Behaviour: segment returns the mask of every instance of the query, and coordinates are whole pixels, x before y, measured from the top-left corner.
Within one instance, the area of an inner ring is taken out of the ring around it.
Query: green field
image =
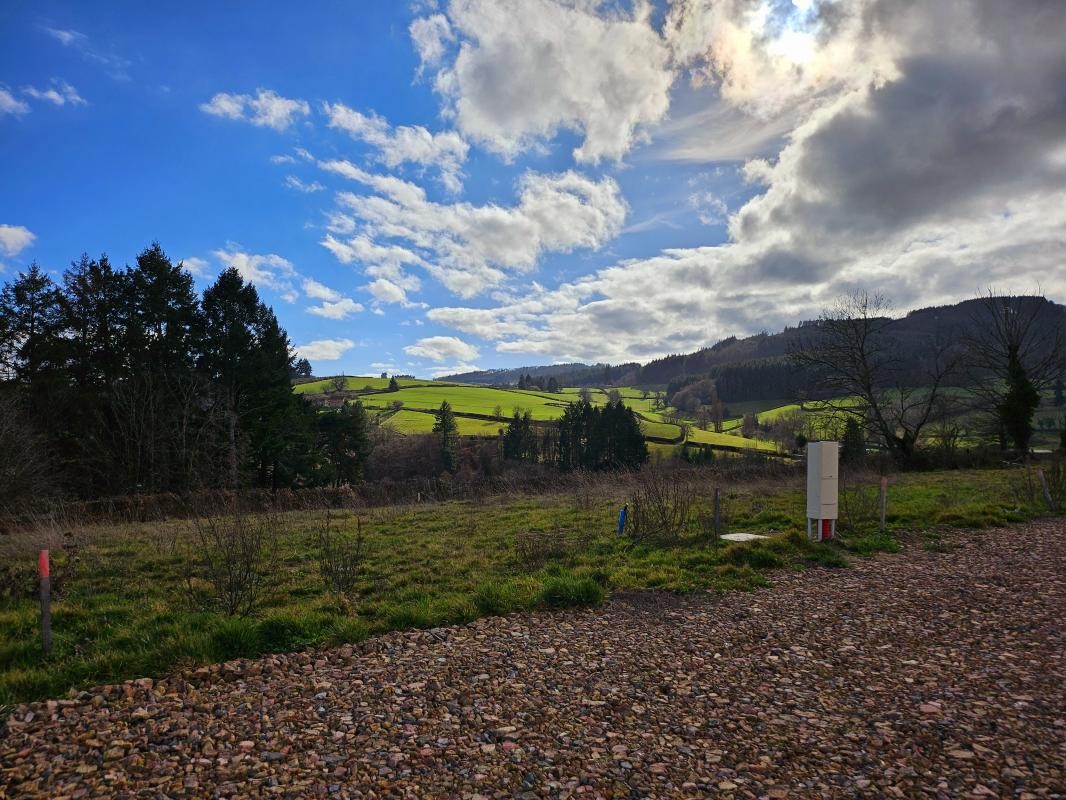
[[[511,418],[515,410],[528,411],[536,421],[558,420],[568,404],[576,401],[583,389],[570,387],[562,389],[559,393],[402,379],[398,381],[401,387],[398,391],[387,392],[388,380],[377,377],[346,377],[348,399],[360,399],[366,408],[382,415],[384,423],[405,434],[429,433],[434,423],[433,414],[446,399],[456,413],[461,435],[494,436]],[[659,440],[677,440],[681,435],[681,428],[653,409],[654,397],[644,398],[645,390],[633,387],[619,388],[624,403],[639,414],[645,435]],[[776,449],[772,443],[745,439],[737,435],[709,434],[694,428],[689,440],[713,446],[768,449]],[[331,378],[297,385],[293,391],[310,396],[332,390]],[[588,391],[593,404],[602,405],[608,401],[608,392],[591,387]],[[660,457],[677,451],[668,447],[654,449]],[[729,429],[739,428],[739,420],[729,423]],[[402,404],[399,413],[392,413],[396,403]]]
[[[712,445],[718,445],[774,451],[778,449],[776,444],[772,441],[746,438],[736,435],[732,435],[725,433],[717,433],[712,430],[702,430],[692,425],[689,432],[688,441],[698,443]]]
[[[379,376],[370,377],[354,376],[345,376],[346,390],[356,392],[367,390],[383,390],[388,388],[390,380]],[[320,394],[332,391],[334,378],[328,378],[319,380],[301,383],[294,386],[293,391],[298,394]],[[397,379],[397,383],[402,387],[411,386],[431,385],[435,382],[413,379]]]
[[[386,418],[385,422],[397,431],[406,434],[421,434],[430,433],[435,423],[435,416],[427,413],[406,410],[402,410]],[[496,436],[504,423],[497,421],[481,420],[459,416],[455,418],[460,436]]]
[[[546,394],[542,395],[524,392],[481,387],[428,384],[410,388],[402,388],[398,391],[363,396],[362,401],[367,408],[387,408],[396,402],[402,402],[404,409],[435,412],[446,399],[456,413],[494,416],[496,406],[500,406],[503,419],[509,419],[516,408],[531,412],[534,419],[543,420],[558,418],[568,403],[566,399]]]
[[[70,689],[144,676],[157,676],[177,668],[266,652],[358,641],[376,632],[465,622],[481,615],[600,602],[605,592],[629,588],[657,588],[675,591],[744,589],[765,584],[775,567],[842,563],[848,553],[837,545],[808,545],[802,537],[804,506],[801,476],[748,483],[692,470],[667,479],[690,492],[697,509],[708,509],[714,485],[720,486],[727,529],[777,534],[769,542],[714,547],[693,519],[681,540],[662,544],[633,544],[614,533],[618,506],[633,499],[639,475],[605,475],[544,497],[502,496],[479,502],[453,502],[335,512],[333,530],[350,541],[357,528],[366,536],[367,557],[350,592],[331,592],[319,571],[324,512],[296,512],[280,515],[275,568],[268,576],[259,607],[247,618],[229,618],[204,603],[209,596],[203,583],[193,582],[191,593],[181,576],[190,554],[199,552],[192,523],[172,519],[150,524],[69,526],[65,545],[50,531],[17,531],[0,539],[0,704],[62,695]],[[952,526],[989,526],[1025,519],[1038,513],[1039,492],[1023,491],[1025,473],[1001,471],[903,474],[892,478],[888,519],[891,530],[929,529],[928,546],[944,547],[935,531]],[[875,476],[843,489],[841,526],[849,550],[899,549],[895,538],[876,535]],[[54,654],[46,659],[40,653],[35,571],[37,550],[44,545],[53,548],[55,599],[53,606]]]

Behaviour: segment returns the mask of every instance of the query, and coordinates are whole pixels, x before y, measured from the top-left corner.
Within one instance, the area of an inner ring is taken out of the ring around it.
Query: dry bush
[[[198,587],[208,586],[210,602],[228,616],[247,616],[255,610],[264,592],[275,575],[280,526],[277,516],[272,513],[253,515],[248,513],[239,500],[233,502],[228,512],[222,515],[195,518],[193,535],[185,559],[185,583],[190,600],[197,601],[203,596]]]
[[[1009,481],[1011,496],[1019,507],[1034,507],[1056,512],[1066,507],[1066,461],[1057,458],[1039,466],[1015,470]],[[1044,479],[1042,483],[1038,470],[1043,471]]]
[[[324,582],[335,593],[347,596],[354,594],[367,556],[367,546],[362,530],[362,519],[356,518],[356,532],[354,536],[340,533],[333,529],[331,513],[327,512],[324,526],[319,537],[319,567]]]
[[[629,538],[635,543],[647,541],[662,543],[675,542],[682,538],[688,529],[692,513],[693,493],[688,481],[678,479],[678,476],[654,471],[645,471],[640,474],[633,491],[626,529]]]
[[[879,485],[871,485],[858,477],[847,480],[841,477],[838,500],[839,517],[838,524],[842,532],[858,533],[871,531],[880,525],[880,494]],[[870,477],[869,480],[878,480]]]
[[[521,563],[527,567],[535,569],[549,561],[566,559],[589,545],[589,536],[581,532],[564,530],[557,525],[551,531],[532,531],[520,532],[516,535],[515,544],[516,554]]]

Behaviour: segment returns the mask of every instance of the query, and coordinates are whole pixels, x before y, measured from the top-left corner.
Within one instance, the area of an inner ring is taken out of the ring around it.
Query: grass
[[[388,386],[388,380],[377,377],[347,377],[347,390],[360,398],[364,406],[376,412],[388,413],[395,402],[403,403],[401,410],[386,417],[385,423],[404,434],[428,433],[433,427],[433,412],[447,399],[458,416],[460,435],[495,436],[510,419],[515,409],[529,411],[534,419],[542,421],[558,419],[569,404],[577,400],[582,389],[566,388],[556,393],[406,379],[398,380],[401,388],[394,392],[380,392]],[[624,387],[619,390],[624,403],[642,416],[642,427],[646,436],[667,440],[679,439],[682,431],[677,424],[667,421],[661,413],[653,410],[654,400],[639,388]],[[739,436],[740,419],[727,422],[725,433],[701,431],[693,426],[689,440],[713,446],[775,450],[774,442],[748,439]],[[294,391],[301,394],[320,394],[331,389],[332,378],[295,385]],[[608,402],[608,393],[600,389],[588,389],[591,401],[599,406]]]
[[[403,409],[398,412],[387,417],[385,423],[399,432],[407,434],[422,434],[431,432],[435,423],[436,419],[433,413]],[[456,416],[456,422],[460,436],[496,436],[505,423],[500,421],[474,419],[460,416]]]
[[[53,605],[54,653],[47,660],[40,654],[34,565],[41,533],[15,533],[0,539],[0,704],[60,695],[71,689],[170,671],[180,667],[264,653],[358,641],[387,630],[434,627],[513,611],[596,605],[612,590],[639,589],[732,591],[767,585],[772,569],[844,566],[847,552],[859,555],[899,549],[893,531],[920,529],[933,533],[950,526],[979,526],[1029,518],[1041,512],[1037,500],[1019,499],[1016,474],[1005,471],[908,474],[891,479],[887,536],[878,533],[877,520],[857,512],[840,524],[846,548],[806,541],[802,476],[740,484],[698,472],[691,478],[697,506],[705,509],[716,482],[720,486],[727,530],[771,533],[771,539],[715,547],[692,525],[686,536],[674,546],[633,545],[615,533],[617,508],[631,497],[632,479],[608,475],[584,490],[537,497],[499,497],[488,501],[378,508],[358,512],[369,555],[354,589],[347,597],[330,593],[320,577],[316,536],[325,523],[320,511],[282,514],[276,573],[255,617],[231,619],[191,603],[180,578],[183,549],[192,536],[192,524],[175,519],[153,524],[99,525],[75,531],[76,550],[53,545],[56,600]],[[547,557],[524,558],[518,539],[541,534],[577,544],[547,550]],[[357,526],[356,512],[333,512],[333,530],[351,534]],[[939,538],[929,538],[927,546],[935,550]]]

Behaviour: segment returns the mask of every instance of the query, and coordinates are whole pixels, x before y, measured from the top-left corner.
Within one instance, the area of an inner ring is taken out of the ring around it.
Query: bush
[[[548,561],[567,558],[588,544],[588,537],[577,533],[569,533],[557,527],[550,531],[535,531],[521,532],[516,535],[515,546],[518,559],[526,566],[536,568]]]
[[[663,543],[672,543],[683,537],[689,526],[692,509],[692,494],[689,486],[675,475],[665,474],[654,471],[645,471],[640,474],[630,506],[626,532],[633,543],[648,541]]]
[[[366,543],[362,533],[361,519],[356,519],[357,531],[354,537],[341,535],[333,531],[331,514],[327,513],[325,526],[320,536],[320,571],[326,585],[335,593],[348,596],[354,593],[367,555]]]
[[[545,606],[558,609],[598,605],[604,601],[606,591],[596,581],[589,577],[579,577],[569,574],[548,576],[545,581],[539,597],[540,603]]]
[[[280,526],[275,515],[269,514],[253,517],[244,511],[239,501],[233,501],[228,515],[195,519],[196,534],[192,549],[185,555],[186,587],[191,598],[198,599],[197,584],[204,584],[210,588],[211,600],[228,616],[247,616],[255,610],[265,588],[269,586],[276,567],[275,558]]]

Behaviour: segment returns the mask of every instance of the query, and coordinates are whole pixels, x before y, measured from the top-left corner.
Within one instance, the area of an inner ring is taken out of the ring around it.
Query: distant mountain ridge
[[[804,321],[777,333],[762,333],[742,338],[731,336],[691,353],[666,356],[644,364],[630,363],[616,365],[572,363],[480,371],[448,376],[442,380],[488,385],[515,385],[524,375],[536,379],[554,377],[563,386],[663,386],[687,376],[705,375],[714,379],[721,397],[726,401],[783,399],[818,393],[812,376],[795,367],[786,356],[815,321]],[[904,354],[917,353],[921,342],[931,334],[956,335],[968,326],[979,313],[982,300],[972,299],[955,304],[916,309],[897,319],[892,331]],[[1066,307],[1047,300],[1065,320]],[[1033,301],[1047,299],[1033,296]]]

